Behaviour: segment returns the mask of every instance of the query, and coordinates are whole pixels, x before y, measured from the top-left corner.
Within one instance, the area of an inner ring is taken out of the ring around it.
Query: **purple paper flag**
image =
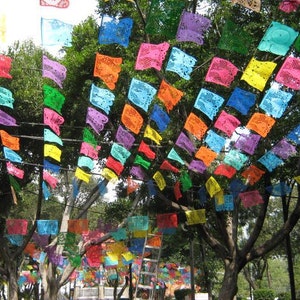
[[[15,119],[6,113],[4,111],[0,110],[0,124],[1,124],[5,126],[17,126],[16,121]]]
[[[88,107],[88,110],[86,119],[86,123],[90,125],[94,130],[98,135],[102,130],[103,130],[105,125],[108,121],[109,120],[108,117],[95,109],[91,107]]]
[[[117,142],[124,146],[128,151],[132,146],[135,140],[135,137],[129,132],[120,125],[119,126],[116,134],[116,138]]]
[[[61,88],[62,88],[63,81],[65,80],[67,71],[66,67],[55,61],[49,59],[47,56],[43,55],[43,62],[42,60],[43,66],[42,73],[42,77],[51,79],[52,80]]]
[[[185,150],[191,155],[195,152],[195,148],[191,140],[182,132],[181,132],[175,144],[179,147]]]

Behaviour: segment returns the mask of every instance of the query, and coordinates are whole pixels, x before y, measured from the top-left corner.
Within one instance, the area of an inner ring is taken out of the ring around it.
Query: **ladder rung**
[[[158,259],[147,258],[143,258],[142,260],[148,262],[158,263]]]
[[[144,275],[155,276],[156,278],[156,272],[143,271],[139,272]]]
[[[140,284],[139,283],[138,288],[143,289],[149,289],[147,290],[153,289],[153,286],[149,285],[144,285]]]

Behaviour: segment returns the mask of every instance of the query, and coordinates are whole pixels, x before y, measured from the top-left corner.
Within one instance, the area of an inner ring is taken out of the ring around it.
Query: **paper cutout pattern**
[[[143,118],[137,110],[132,106],[128,104],[124,104],[126,105],[124,106],[121,118],[122,123],[126,126],[125,127],[132,131],[133,133],[137,134],[139,133],[144,121]]]
[[[269,132],[272,128],[275,123],[275,119],[274,119],[271,117],[261,113],[254,113],[251,117],[246,126],[246,128],[250,129],[254,131],[263,137],[266,137]]]
[[[245,0],[232,0],[230,1],[234,4],[237,3],[243,6],[256,12],[260,12],[261,6],[261,1],[259,0],[251,0],[253,1]]]
[[[137,57],[135,67],[136,70],[142,70],[146,69],[153,68],[160,71],[162,67],[162,64],[164,60],[170,45],[166,42],[164,42],[159,44],[141,43]]]
[[[239,196],[241,200],[244,207],[247,208],[258,205],[264,203],[262,196],[261,196],[257,190],[253,190],[255,191],[251,191],[240,193]]]
[[[93,84],[92,83],[90,93],[90,97],[89,99],[91,104],[103,110],[107,115],[110,113],[110,109],[112,105],[115,98],[115,96],[113,93],[106,89],[100,88]]]
[[[67,8],[69,5],[69,0],[40,0],[40,5],[43,6],[50,6],[58,8]]]
[[[10,75],[12,59],[10,57],[0,54],[0,77],[11,79],[12,79],[12,76]]]
[[[0,87],[0,105],[8,107],[12,109],[13,109],[14,99],[11,91],[3,87]],[[1,73],[1,69],[0,71]]]
[[[55,61],[48,58],[47,56],[43,55],[42,60],[42,75],[44,78],[48,78],[52,80],[61,88],[66,77],[67,70],[66,67],[59,63]]]
[[[286,55],[294,41],[298,35],[298,32],[286,25],[284,25],[278,22],[272,21],[272,22],[266,32],[259,44],[258,47],[259,50],[273,53],[277,55],[282,55],[282,56]]]
[[[230,87],[230,86],[238,72],[238,68],[235,66],[229,61],[218,57],[214,57],[212,60],[209,68],[205,78],[205,81],[215,83],[226,87]]]
[[[180,42],[188,42],[188,41],[197,43],[198,45],[202,45],[204,42],[204,36],[205,32],[210,28],[211,23],[210,19],[207,18],[196,13],[189,12],[184,10],[181,15],[180,22],[178,26],[176,37],[176,40]]]
[[[219,116],[214,125],[214,127],[222,131],[229,137],[231,137],[231,136],[235,130],[241,123],[237,118],[230,114],[224,111],[222,111]]]
[[[196,115],[194,113],[190,113],[186,120],[184,127],[184,128],[192,134],[199,140],[201,140],[208,128],[206,124]]]

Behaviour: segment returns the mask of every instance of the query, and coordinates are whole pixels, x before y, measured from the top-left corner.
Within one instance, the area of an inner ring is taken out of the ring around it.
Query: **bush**
[[[253,291],[254,300],[274,300],[275,298],[275,292],[273,290],[269,289],[257,289]]]
[[[191,294],[191,289],[179,289],[174,291],[174,295],[176,300],[184,300],[185,298],[185,296],[187,296]]]
[[[284,292],[286,293],[282,293],[278,294],[278,300],[291,300],[291,296],[290,293]]]

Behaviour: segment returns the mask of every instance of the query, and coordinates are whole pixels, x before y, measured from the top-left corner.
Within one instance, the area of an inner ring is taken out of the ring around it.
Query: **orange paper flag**
[[[184,128],[192,134],[198,139],[201,140],[208,128],[204,122],[197,116],[193,113],[190,113],[185,123]]]
[[[132,106],[128,104],[125,104],[124,108],[122,113],[121,120],[125,126],[127,128],[133,132],[133,133],[137,134],[139,133],[144,120],[143,119],[143,118],[137,110]]]
[[[20,150],[19,139],[20,138],[14,137],[12,136],[5,131],[4,130],[0,130],[0,134],[2,143],[3,146],[7,146],[6,147],[16,151]]]
[[[196,151],[195,157],[203,161],[204,163],[207,167],[214,161],[218,154],[210,149],[204,146],[201,146],[197,152]]]
[[[253,115],[246,126],[246,128],[250,129],[254,131],[263,137],[266,137],[269,132],[275,123],[275,119],[265,114],[261,113],[254,113]]]
[[[118,80],[119,74],[121,70],[122,58],[111,57],[97,53],[96,55],[96,59],[94,67],[94,76],[97,77],[101,78],[108,87],[108,88],[112,90],[115,89],[115,85]]]

